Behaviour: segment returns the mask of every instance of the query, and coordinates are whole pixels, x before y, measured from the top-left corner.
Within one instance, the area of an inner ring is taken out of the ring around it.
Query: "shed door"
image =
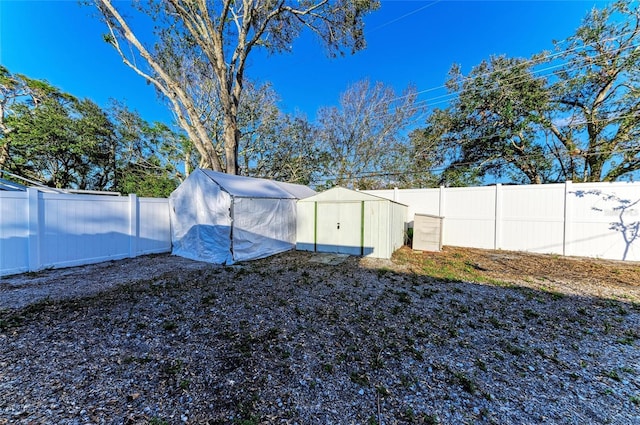
[[[358,201],[356,202],[326,203],[317,203],[317,222],[316,250],[319,252],[329,252],[356,255],[361,255],[362,233],[362,203]]]

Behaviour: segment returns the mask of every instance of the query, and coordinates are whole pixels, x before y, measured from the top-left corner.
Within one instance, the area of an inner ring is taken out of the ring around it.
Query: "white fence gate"
[[[43,193],[29,188],[26,192],[0,192],[0,276],[46,268],[74,266],[154,253],[167,252],[171,250],[169,207],[167,199],[139,198],[134,194],[127,197],[111,196]]]
[[[640,261],[640,183],[568,183],[560,184],[509,186],[501,185],[482,187],[389,190],[365,191],[409,206],[409,221],[418,213],[443,216],[443,245],[511,250],[634,261]]]

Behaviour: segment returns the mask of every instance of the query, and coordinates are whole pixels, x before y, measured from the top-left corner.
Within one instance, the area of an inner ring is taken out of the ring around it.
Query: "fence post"
[[[36,271],[40,269],[41,265],[41,248],[40,237],[42,224],[40,220],[40,214],[39,191],[33,188],[27,188],[28,216],[28,265],[29,271]]]
[[[438,216],[443,218],[441,221],[441,246],[447,244],[445,243],[446,235],[446,231],[445,233],[446,225],[446,219],[444,216],[445,212],[446,196],[446,189],[442,184],[439,188],[439,195]]]
[[[495,212],[494,235],[494,249],[502,249],[502,207],[503,203],[502,198],[502,184],[498,182],[495,186]]]
[[[399,202],[399,189],[396,187],[394,187],[393,192],[393,201],[395,202]]]
[[[568,243],[570,243],[571,232],[570,228],[571,222],[571,214],[570,210],[571,204],[569,195],[572,190],[572,181],[568,180],[565,181],[564,194],[564,206],[563,229],[563,234],[562,255],[565,256],[570,255],[570,251],[567,246]]]
[[[137,245],[139,234],[139,204],[138,199],[136,194],[129,194],[129,257],[133,258],[137,256]]]

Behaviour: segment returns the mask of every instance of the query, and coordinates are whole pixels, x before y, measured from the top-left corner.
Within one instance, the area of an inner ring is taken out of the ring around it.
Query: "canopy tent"
[[[203,169],[196,169],[169,197],[172,231],[173,254],[197,260],[220,264],[231,264],[237,261],[256,259],[293,249],[296,241],[296,201],[315,194],[310,188],[300,185],[226,174]]]

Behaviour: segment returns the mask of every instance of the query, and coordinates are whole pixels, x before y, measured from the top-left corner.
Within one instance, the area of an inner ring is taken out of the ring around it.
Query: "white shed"
[[[297,250],[351,254],[380,258],[390,258],[393,252],[403,245],[407,215],[407,206],[389,200],[365,193],[340,187],[336,187],[319,194],[298,201],[297,239],[296,246]]]
[[[231,264],[237,261],[256,259],[293,249],[296,241],[296,200],[316,194],[316,192],[305,186],[268,180],[225,174],[203,169],[196,169],[169,197],[172,233],[173,254],[197,260],[220,264]]]

